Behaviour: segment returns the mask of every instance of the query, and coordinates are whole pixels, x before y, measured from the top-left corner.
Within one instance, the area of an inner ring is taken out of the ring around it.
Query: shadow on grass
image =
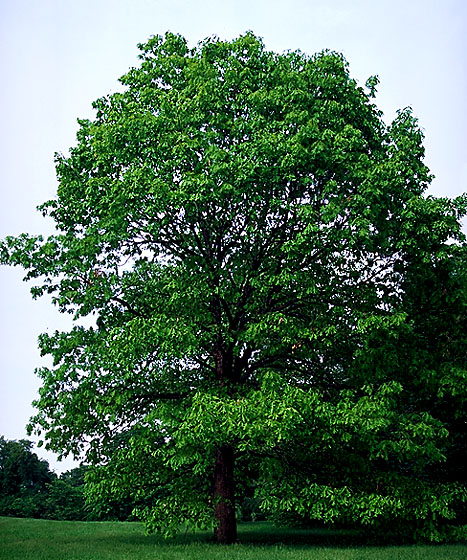
[[[266,522],[240,524],[238,528],[238,544],[251,546],[266,547],[274,547],[281,546],[293,548],[323,547],[332,548],[343,548],[406,545],[411,543],[394,542],[396,540],[383,537],[370,536],[357,530],[320,528],[316,529],[299,529],[278,527]],[[125,534],[104,535],[97,537],[101,541],[113,542],[122,545],[148,546],[152,544],[159,547],[169,546],[211,545],[217,544],[211,532],[198,532],[179,533],[175,538],[165,539],[158,535],[149,535],[137,534],[131,535]]]
[[[245,527],[246,531],[239,531],[240,543],[266,546],[270,545],[275,546],[279,544],[286,546],[300,547],[319,546],[346,548],[350,546],[363,546],[375,543],[369,541],[368,537],[357,531],[347,530],[333,530],[324,528],[316,529],[301,529],[285,528],[270,526],[267,531],[255,528],[253,523],[251,527]]]

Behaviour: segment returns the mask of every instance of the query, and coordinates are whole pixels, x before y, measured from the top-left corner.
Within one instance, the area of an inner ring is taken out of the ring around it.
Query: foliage
[[[86,467],[80,466],[64,473],[58,478],[54,479],[52,483],[48,485],[48,493],[45,502],[46,518],[58,520],[84,520],[88,519],[89,515],[85,502],[84,487],[84,478]]]
[[[420,494],[428,500],[440,500],[437,508],[464,525],[467,520],[467,507],[464,499],[440,496],[432,488],[458,488],[455,492],[458,496],[464,494],[467,480],[464,466],[467,449],[465,425],[467,420],[466,413],[467,381],[467,338],[467,272],[465,247],[451,247],[449,258],[427,261],[416,254],[412,255],[409,272],[405,286],[404,309],[406,316],[404,328],[391,335],[386,329],[374,329],[362,350],[361,360],[366,367],[373,365],[373,373],[377,378],[390,377],[404,384],[404,398],[400,404],[406,410],[424,409],[441,422],[449,435],[443,446],[444,461],[434,462],[424,467],[424,484],[430,482]],[[414,495],[415,500],[420,501],[420,495]]]
[[[55,476],[49,470],[47,462],[39,459],[36,454],[31,451],[32,443],[26,440],[14,441],[7,441],[0,435],[0,515],[7,515],[21,517],[42,517],[44,510],[44,500],[47,490],[47,485],[51,483]]]
[[[41,518],[61,520],[85,520],[88,515],[85,509],[84,490],[84,474],[86,467],[82,466],[63,473],[60,477],[50,471],[48,463],[44,460],[38,458],[36,454],[31,451],[32,444],[29,440],[9,441],[0,436],[0,515],[7,516]]]
[[[129,433],[124,433],[111,442],[108,452],[106,461],[101,461],[101,465],[88,468],[86,475],[85,496],[91,519],[128,521],[134,519],[133,511],[138,505],[147,503],[155,489],[146,488],[144,495],[141,490],[143,485],[141,473],[145,470],[152,470],[155,466],[151,460],[151,455],[147,453],[147,449],[143,452],[136,447],[132,453],[132,439]]]
[[[338,54],[326,51],[310,57],[298,52],[268,53],[260,39],[249,33],[229,43],[209,38],[191,50],[181,36],[154,37],[141,47],[141,65],[121,78],[125,90],[95,101],[95,120],[81,120],[75,148],[57,158],[58,196],[40,208],[53,219],[58,232],[47,239],[26,234],[5,240],[0,248],[2,262],[25,267],[35,298],[49,293],[61,311],[71,313],[77,325],[68,332],[40,335],[41,354],[53,356],[53,366],[37,370],[43,383],[30,429],[43,434],[51,450],[85,456],[96,468],[89,473],[88,499],[102,505],[104,496],[134,500],[136,511],[150,529],[172,535],[185,520],[200,528],[214,524],[219,542],[236,540],[235,507],[253,487],[264,511],[376,527],[387,523],[407,529],[418,538],[443,539],[458,520],[467,491],[450,462],[466,449],[451,409],[442,405],[445,394],[451,404],[462,399],[466,367],[463,344],[465,317],[465,283],[455,266],[464,250],[459,218],[466,213],[467,198],[439,199],[424,195],[431,177],[423,161],[423,136],[410,110],[402,110],[388,127],[373,103],[377,78],[369,79],[367,93],[350,77],[347,62]],[[425,317],[423,293],[432,284],[429,305],[443,317],[443,324]],[[95,317],[93,327],[79,325],[85,316]],[[424,339],[426,332],[438,341],[433,347]]]

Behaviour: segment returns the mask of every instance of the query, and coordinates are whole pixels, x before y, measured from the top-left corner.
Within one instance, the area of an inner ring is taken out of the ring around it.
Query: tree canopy
[[[344,57],[328,50],[312,56],[299,52],[273,53],[251,32],[229,42],[210,37],[191,49],[183,37],[169,33],[139,46],[141,63],[120,79],[124,90],[96,100],[94,120],[80,120],[77,142],[68,155],[56,154],[58,195],[39,209],[54,221],[57,233],[47,238],[25,234],[1,244],[2,262],[24,267],[35,298],[49,293],[61,311],[71,313],[77,325],[68,332],[40,335],[41,354],[53,356],[53,365],[37,370],[43,383],[30,429],[43,434],[50,450],[84,456],[98,468],[88,475],[94,500],[111,492],[134,496],[138,514],[150,529],[172,534],[185,520],[200,526],[214,525],[219,542],[236,540],[235,507],[245,493],[253,491],[264,512],[371,526],[387,523],[431,539],[445,538],[467,496],[463,483],[441,469],[457,444],[464,449],[452,410],[463,401],[466,362],[461,325],[465,325],[465,248],[459,220],[467,209],[466,197],[453,200],[425,195],[432,177],[424,163],[423,135],[410,109],[401,110],[388,126],[373,101],[377,79],[369,79],[367,91],[351,78]],[[442,326],[427,315],[431,308],[444,315]],[[86,316],[95,317],[91,328],[79,323]]]
[[[86,468],[82,466],[64,473],[59,477],[49,470],[49,464],[44,460],[40,459],[32,450],[32,442],[27,440],[9,441],[0,436],[0,515],[5,516],[42,518],[64,520],[85,520],[88,516],[85,509],[84,490],[84,473]]]

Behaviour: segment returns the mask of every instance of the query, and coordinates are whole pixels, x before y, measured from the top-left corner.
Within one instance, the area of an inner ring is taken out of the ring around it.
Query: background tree
[[[58,478],[55,473],[50,471],[47,461],[38,458],[37,454],[31,452],[33,443],[27,440],[9,441],[0,436],[0,515],[19,517],[28,517],[64,520],[85,520],[88,516],[85,506],[84,489],[84,475],[87,467],[82,466],[63,473]]]
[[[26,440],[14,441],[7,441],[0,435],[0,515],[4,515],[20,517],[41,517],[44,512],[44,502],[47,491],[47,486],[57,477],[49,471],[47,462],[38,458],[36,454],[31,451],[32,442]]]
[[[368,94],[351,79],[344,58],[328,51],[309,57],[299,52],[274,54],[250,33],[229,43],[210,38],[191,50],[181,36],[154,37],[141,46],[141,64],[121,79],[125,91],[95,101],[96,119],[80,121],[77,143],[68,156],[57,155],[58,196],[40,208],[56,222],[57,234],[47,238],[25,235],[4,240],[1,260],[26,267],[26,279],[38,279],[32,295],[52,294],[53,302],[79,322],[71,331],[40,336],[41,351],[54,357],[54,366],[38,370],[43,383],[31,429],[44,434],[50,448],[63,453],[83,454],[104,473],[120,472],[119,489],[134,487],[142,500],[137,511],[150,528],[172,533],[185,519],[203,527],[213,522],[220,543],[236,540],[235,507],[246,478],[253,475],[264,511],[287,511],[329,521],[340,519],[371,525],[385,519],[419,526],[421,535],[439,538],[438,520],[455,518],[449,504],[465,499],[465,489],[444,479],[436,486],[423,480],[428,466],[444,461],[449,433],[425,399],[412,399],[412,375],[419,376],[413,352],[395,377],[386,360],[384,369],[364,350],[384,332],[395,338],[411,327],[408,308],[418,288],[414,255],[425,263],[447,262],[463,240],[458,219],[465,211],[465,199],[436,200],[422,196],[431,178],[423,162],[422,135],[410,111],[402,111],[388,127],[372,102],[374,80]],[[94,327],[79,326],[80,317],[95,316]],[[435,229],[426,227],[426,217],[431,216]],[[124,445],[117,444],[123,434],[130,434]]]
[[[87,467],[81,466],[62,473],[59,477],[55,477],[52,482],[48,486],[44,506],[45,511],[44,516],[46,518],[60,520],[86,520],[90,517],[85,502],[85,475]],[[93,515],[93,519],[103,519]]]

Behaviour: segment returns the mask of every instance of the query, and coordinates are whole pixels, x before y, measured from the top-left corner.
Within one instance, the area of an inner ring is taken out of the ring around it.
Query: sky
[[[78,118],[92,118],[91,101],[121,88],[117,79],[138,62],[137,44],[166,31],[183,34],[192,46],[206,37],[214,35],[229,40],[249,30],[262,37],[268,49],[280,52],[299,49],[308,55],[326,49],[342,52],[350,64],[351,75],[363,85],[369,76],[377,74],[380,80],[376,102],[388,123],[395,117],[397,109],[411,106],[425,134],[426,162],[435,177],[428,194],[453,197],[467,191],[467,2],[459,0],[80,0],[75,2],[60,0],[0,0],[0,238],[24,232],[50,234],[53,226],[35,210],[39,204],[54,197],[57,187],[53,160],[54,152],[66,153],[75,142]],[[47,299],[33,301],[21,270],[0,267],[0,434],[7,439],[27,438],[25,427],[34,410],[31,404],[36,397],[40,383],[33,370],[49,363],[37,350],[37,337],[41,332],[70,329],[70,318],[59,314]],[[58,463],[55,456],[42,448],[35,450],[58,474],[76,465],[70,458]]]

